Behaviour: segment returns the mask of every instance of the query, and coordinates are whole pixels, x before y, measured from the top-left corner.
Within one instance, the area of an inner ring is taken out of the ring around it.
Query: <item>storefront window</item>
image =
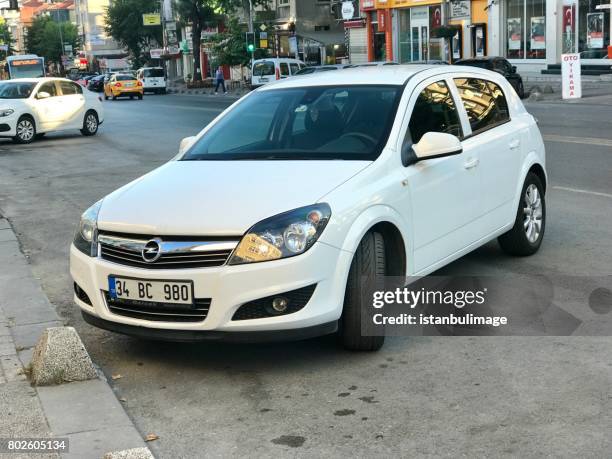
[[[609,0],[580,0],[578,6],[578,49],[582,58],[589,59],[602,59],[607,57],[607,47],[610,42],[609,29],[610,13],[610,9],[597,10],[595,6],[609,4]]]
[[[398,11],[398,27],[399,31],[398,40],[398,62],[403,63],[411,61],[411,47],[410,24],[410,9],[402,9]]]
[[[431,60],[447,60],[446,44],[444,38],[436,38],[434,30],[442,25],[442,10],[441,5],[434,5],[400,9],[398,10],[398,50],[399,54],[398,59],[399,63],[424,61]]]
[[[546,11],[545,0],[509,0],[506,3],[506,56],[511,59],[544,59],[546,56],[546,21],[545,17]]]

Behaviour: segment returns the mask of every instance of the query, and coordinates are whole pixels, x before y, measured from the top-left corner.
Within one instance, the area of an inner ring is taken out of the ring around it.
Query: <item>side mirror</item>
[[[424,134],[418,143],[411,146],[402,151],[402,162],[405,167],[420,161],[460,154],[462,151],[462,146],[460,140],[455,136],[447,133],[431,132]]]
[[[49,98],[51,97],[50,93],[44,91],[40,91],[39,93],[38,91],[36,98],[39,99],[44,99]]]
[[[189,148],[193,145],[196,139],[196,136],[190,136],[182,139],[180,143],[179,150],[179,154],[183,153]]]

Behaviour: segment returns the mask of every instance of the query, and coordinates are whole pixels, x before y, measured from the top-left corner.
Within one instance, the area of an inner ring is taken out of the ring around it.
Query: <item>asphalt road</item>
[[[100,197],[176,155],[179,139],[197,132],[231,101],[223,97],[151,96],[142,101],[105,102],[107,120],[96,138],[85,138],[78,134],[52,135],[27,147],[0,140],[0,212],[9,218],[49,298],[69,324],[76,326],[94,359],[108,375],[122,375],[112,383],[143,435],[154,433],[161,437],[149,445],[158,457],[245,456],[388,456],[392,455],[606,457],[612,449],[612,337],[433,337],[391,338],[378,354],[355,354],[338,349],[331,338],[273,345],[172,344],[142,341],[101,331],[84,324],[73,302],[68,267],[68,249],[80,213]],[[540,252],[533,257],[516,259],[504,256],[494,242],[444,268],[440,274],[543,274],[574,279],[575,284],[588,284],[590,276],[612,276],[612,95],[572,103],[540,102],[527,106],[539,119],[546,141],[550,179],[546,236]],[[603,319],[591,310],[581,311],[582,323],[594,326]],[[555,292],[562,298],[571,294],[565,288]],[[611,330],[600,326],[602,336]]]

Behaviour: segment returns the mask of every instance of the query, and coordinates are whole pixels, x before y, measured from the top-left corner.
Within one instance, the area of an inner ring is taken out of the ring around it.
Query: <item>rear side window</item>
[[[417,143],[426,132],[438,132],[451,134],[461,138],[463,134],[457,109],[448,87],[444,81],[439,81],[428,86],[421,92],[415,104],[409,124],[409,130],[411,137],[413,143]]]
[[[82,89],[80,85],[71,82],[65,81],[60,81],[60,87],[63,95],[69,95],[82,94]]]
[[[474,78],[457,78],[454,80],[458,89],[472,129],[472,134],[476,134],[492,128],[509,120],[509,115],[507,103],[502,90],[498,85],[487,80]]]
[[[290,75],[289,72],[289,67],[287,63],[280,63],[279,65],[281,77],[286,77]]]
[[[256,77],[274,75],[274,63],[270,61],[259,62],[254,64],[253,71],[253,76],[258,76]]]

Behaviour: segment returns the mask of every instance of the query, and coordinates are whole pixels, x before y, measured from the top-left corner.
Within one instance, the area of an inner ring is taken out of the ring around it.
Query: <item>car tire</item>
[[[108,98],[108,94],[107,96],[105,92],[104,97],[105,98],[103,99],[108,100],[109,96]]]
[[[371,302],[368,302],[367,295],[362,294],[363,290],[373,285],[381,285],[385,274],[385,249],[384,240],[381,234],[376,232],[368,232],[362,240],[356,252],[350,267],[345,294],[343,310],[338,335],[342,345],[347,349],[357,351],[375,351],[380,349],[384,343],[385,336],[370,336],[362,333],[362,316],[365,309],[371,307]]]
[[[36,128],[34,120],[31,116],[26,115],[19,118],[17,122],[16,129],[16,134],[13,138],[14,142],[21,144],[28,144],[32,142],[36,137]]]
[[[525,95],[524,86],[522,80],[519,80],[517,84],[517,86],[516,90],[518,95],[520,99],[524,99]]]
[[[118,96],[113,94],[112,96],[112,100],[115,101],[117,100]]]
[[[98,130],[99,124],[98,115],[93,111],[88,111],[85,115],[83,123],[83,128],[79,131],[85,136],[92,136],[96,134]]]
[[[135,98],[133,97],[135,96],[131,95],[129,96],[130,100],[133,100]]]
[[[35,139],[38,140],[42,139],[45,135],[46,133],[42,132],[44,133],[38,133],[35,135]]]
[[[138,95],[138,100],[142,100],[143,98],[143,94],[139,94],[141,95]]]
[[[542,182],[536,174],[530,172],[527,176],[522,189],[514,225],[512,229],[498,238],[498,241],[503,251],[511,255],[518,256],[528,256],[537,252],[541,245],[544,235],[546,220],[546,209],[544,189]]]

